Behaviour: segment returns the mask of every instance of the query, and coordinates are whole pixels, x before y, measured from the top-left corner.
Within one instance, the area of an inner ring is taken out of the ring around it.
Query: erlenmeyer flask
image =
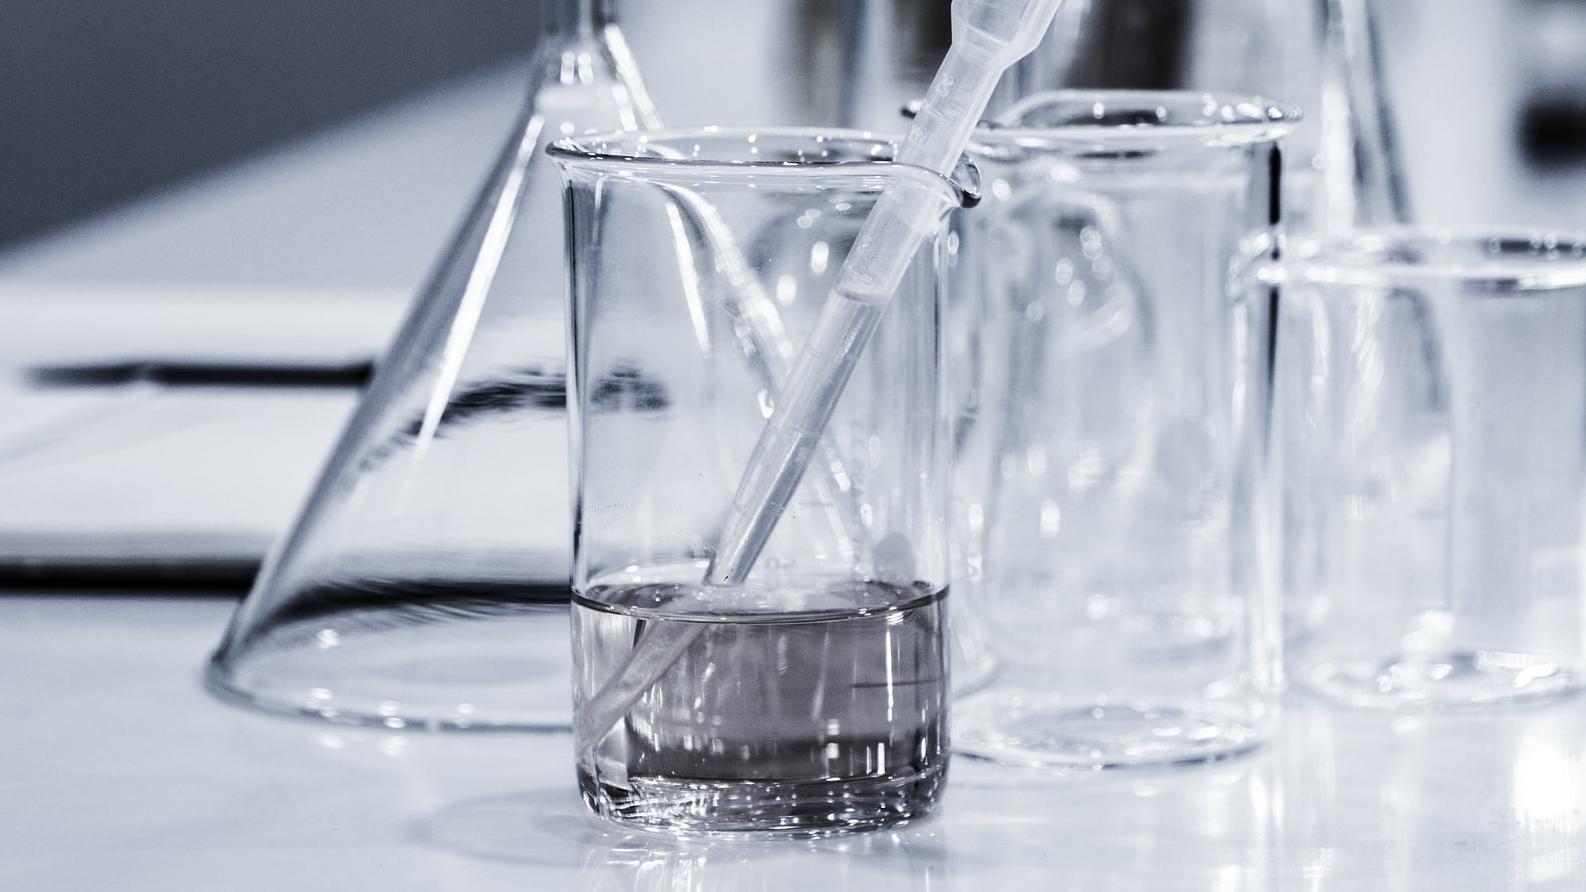
[[[273,711],[395,727],[525,729],[568,726],[571,711],[567,619],[570,523],[566,469],[563,211],[559,177],[542,144],[570,134],[655,127],[656,115],[614,17],[614,0],[558,0],[532,63],[529,99],[488,182],[408,318],[294,526],[269,559],[209,666],[208,683],[221,696]],[[638,393],[646,382],[622,378],[606,385]]]

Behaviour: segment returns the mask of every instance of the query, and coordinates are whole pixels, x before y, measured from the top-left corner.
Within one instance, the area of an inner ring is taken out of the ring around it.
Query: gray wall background
[[[528,50],[539,28],[537,0],[0,0],[0,243],[13,242],[203,170],[263,149],[403,94]]]
[[[537,34],[541,0],[0,0],[0,245],[16,242],[232,161],[263,152],[414,91],[527,53]],[[1399,117],[1416,209],[1436,223],[1507,222],[1580,228],[1586,204],[1586,0],[1382,0],[1386,71]],[[896,107],[940,56],[947,0],[633,0],[623,10],[629,38],[669,124],[851,123],[886,129],[897,127]],[[511,115],[502,113],[485,140],[494,147]],[[701,39],[699,22],[711,22],[709,39]]]

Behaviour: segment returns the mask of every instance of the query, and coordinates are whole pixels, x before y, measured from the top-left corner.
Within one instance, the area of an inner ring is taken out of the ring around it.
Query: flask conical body
[[[529,99],[479,197],[427,283],[292,528],[269,559],[208,668],[209,686],[224,696],[269,710],[392,727],[473,728],[558,728],[568,723],[567,585],[570,512],[566,471],[563,215],[559,176],[543,152],[544,143],[574,133],[654,127],[653,110],[620,33],[599,0],[569,0],[533,58]]]

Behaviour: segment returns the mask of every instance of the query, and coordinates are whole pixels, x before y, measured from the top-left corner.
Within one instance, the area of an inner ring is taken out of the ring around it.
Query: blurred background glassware
[[[1304,634],[1290,635],[1289,674],[1293,681],[1338,702],[1361,706],[1435,709],[1542,700],[1577,691],[1586,673],[1582,541],[1586,528],[1586,242],[1581,237],[1390,228],[1312,244],[1261,271],[1258,289],[1270,291],[1281,307],[1276,387],[1286,513],[1309,521],[1285,530],[1287,599],[1307,606]]]
[[[950,0],[760,0],[752,4],[720,0],[678,0],[666,3],[636,4],[628,14],[648,79],[671,125],[789,125],[857,128],[884,131],[898,130],[897,111],[905,101],[920,97],[940,64],[950,43]],[[735,40],[700,43],[697,30],[702,19],[732,30]],[[730,90],[712,81],[724,71],[733,73]]]
[[[567,181],[572,315],[575,523],[573,644],[576,766],[585,801],[601,816],[676,832],[746,830],[826,833],[886,825],[930,813],[945,779],[947,684],[943,614],[947,583],[946,450],[938,374],[938,324],[948,212],[969,198],[961,188],[923,169],[888,163],[895,145],[856,132],[787,130],[684,130],[565,139],[551,147]],[[940,232],[917,257],[836,411],[819,465],[806,475],[752,574],[742,586],[704,586],[704,574],[738,482],[792,359],[809,334],[872,205],[888,189],[915,189],[935,199]],[[635,654],[657,634],[677,640],[609,723],[584,721],[613,679],[634,677]],[[724,246],[742,246],[747,282],[719,259]],[[623,390],[612,381],[646,382]],[[774,329],[782,346],[761,337]]]
[[[1411,213],[1401,179],[1394,125],[1379,58],[1379,36],[1372,0],[1319,0],[1297,3],[1286,0],[1068,0],[1040,49],[1017,66],[1001,87],[1002,108],[1037,92],[1063,88],[1156,90],[1170,89],[1266,96],[1298,105],[1304,116],[1285,143],[1284,195],[1286,224],[1291,231],[1334,230],[1354,224],[1405,222]]]
[[[1295,112],[1258,99],[1178,92],[1068,91],[1031,96],[976,132],[972,153],[986,182],[986,204],[960,220],[955,290],[979,299],[959,303],[953,325],[976,331],[973,366],[952,372],[972,382],[957,423],[954,491],[956,624],[991,650],[996,673],[956,705],[954,738],[960,752],[1019,764],[1092,767],[1208,759],[1249,748],[1270,734],[1276,714],[1279,633],[1259,481],[1265,454],[1269,308],[1247,300],[1236,282],[1244,265],[1275,249],[1281,167],[1277,141],[1294,123]]]
[[[1290,233],[1342,232],[1356,225],[1408,223],[1412,213],[1386,68],[1381,57],[1381,31],[1376,0],[1314,0],[1298,3],[1281,0],[1069,0],[1060,11],[1045,42],[1004,79],[1001,101],[1007,105],[1039,91],[1067,87],[1110,89],[1183,89],[1266,96],[1299,106],[1302,116],[1284,142],[1283,205],[1285,230]],[[1302,630],[1307,611],[1304,605],[1289,603],[1288,631]],[[1305,518],[1284,516],[1284,525],[1304,524]]]
[[[210,663],[207,683],[221,696],[269,710],[360,723],[437,728],[554,728],[568,725],[566,624],[569,510],[566,481],[564,294],[561,190],[553,167],[541,151],[546,140],[583,132],[655,126],[656,115],[615,19],[615,0],[561,0],[546,12],[548,25],[531,65],[529,97],[494,170],[400,331],[293,527],[272,554]],[[643,388],[644,381],[609,381],[614,388]]]
[[[1524,21],[1510,47],[1520,67],[1525,89],[1519,104],[1519,133],[1522,150],[1534,161],[1550,166],[1579,162],[1586,145],[1586,56],[1579,51],[1586,38],[1586,4],[1578,0],[1520,0],[1517,18]]]

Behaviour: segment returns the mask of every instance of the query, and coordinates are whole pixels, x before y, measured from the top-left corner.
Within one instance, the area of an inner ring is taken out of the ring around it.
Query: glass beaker
[[[575,501],[573,653],[577,772],[584,799],[596,813],[619,821],[685,833],[746,830],[821,833],[883,826],[929,813],[941,793],[947,763],[944,604],[947,586],[946,449],[939,391],[937,322],[947,213],[967,200],[963,189],[925,170],[887,162],[894,145],[857,132],[705,130],[566,139],[550,147],[566,179],[571,287],[571,396]],[[938,202],[943,229],[915,259],[837,409],[819,454],[747,582],[741,586],[706,586],[703,577],[736,487],[794,355],[810,332],[865,217],[884,190],[922,190]],[[610,692],[627,685],[632,694],[609,706]]]
[[[1261,270],[1258,289],[1271,290],[1281,305],[1277,396],[1286,516],[1284,580],[1292,622],[1288,631],[1290,678],[1336,702],[1386,708],[1449,708],[1547,699],[1578,690],[1586,673],[1582,539],[1586,523],[1586,240],[1575,237],[1394,228],[1312,244]]]
[[[971,154],[983,173],[987,198],[982,208],[960,218],[952,328],[978,333],[953,350],[958,453],[955,458],[955,625],[994,657],[995,671],[955,706],[955,743],[960,752],[1018,764],[1095,767],[1211,759],[1254,746],[1271,732],[1277,709],[1279,639],[1261,479],[1267,430],[1268,307],[1245,300],[1240,276],[1276,243],[1283,165],[1277,141],[1297,115],[1258,99],[1175,92],[1066,91],[1034,95],[975,133]]]
[[[614,18],[615,0],[558,0],[546,9],[547,28],[531,63],[529,99],[482,191],[422,292],[288,534],[277,544],[208,667],[207,683],[219,695],[254,707],[345,722],[436,729],[566,728],[569,724],[567,630],[568,514],[566,481],[564,292],[561,184],[542,147],[548,140],[580,132],[656,126],[655,114]]]

